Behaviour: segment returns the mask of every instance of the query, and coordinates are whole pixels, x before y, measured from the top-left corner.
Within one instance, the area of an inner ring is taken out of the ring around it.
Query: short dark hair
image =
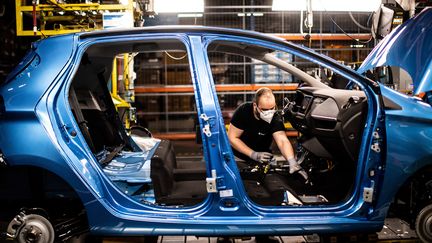
[[[261,87],[263,88],[259,88],[256,92],[254,97],[253,100],[254,103],[258,104],[259,99],[264,95],[267,94],[273,94],[273,92],[270,88],[266,87]]]

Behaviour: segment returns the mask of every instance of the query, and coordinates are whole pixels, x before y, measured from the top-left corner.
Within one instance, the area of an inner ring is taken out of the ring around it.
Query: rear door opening
[[[110,92],[109,87],[112,77],[113,58],[127,54],[132,58],[128,61],[133,63],[133,72],[137,74],[135,82],[140,88],[144,89],[158,85],[177,87],[185,87],[193,91],[187,48],[183,42],[175,39],[165,39],[156,41],[95,44],[88,48],[83,57],[70,87],[69,94],[69,102],[76,121],[89,148],[112,183],[126,195],[141,203],[162,206],[192,206],[200,203],[207,197],[206,182],[206,165],[201,144],[197,143],[189,147],[186,154],[180,141],[170,141],[170,132],[193,134],[198,125],[198,115],[195,106],[195,98],[193,92],[182,94],[171,95],[166,91],[156,99],[153,93],[142,93],[137,96],[133,105],[140,108],[137,124],[151,133],[134,132],[129,136],[130,131],[126,131],[115,107]],[[176,107],[181,108],[181,106],[194,109],[188,112],[172,111],[167,107]],[[114,82],[121,82],[121,78]]]

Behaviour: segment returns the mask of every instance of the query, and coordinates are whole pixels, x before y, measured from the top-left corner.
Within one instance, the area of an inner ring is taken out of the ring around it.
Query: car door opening
[[[215,84],[223,84],[238,83],[240,78],[257,86],[272,88],[278,106],[285,98],[289,98],[279,109],[284,118],[285,124],[296,136],[290,138],[296,153],[296,159],[308,176],[307,180],[300,173],[289,173],[289,165],[274,142],[271,147],[276,159],[267,163],[260,163],[236,157],[237,165],[245,190],[252,201],[258,204],[267,206],[306,205],[326,205],[342,203],[350,197],[354,187],[360,147],[367,114],[367,101],[365,93],[360,90],[337,89],[340,81],[346,84],[349,80],[340,76],[333,79],[325,74],[335,73],[317,64],[287,52],[272,49],[259,44],[242,41],[215,40],[208,45],[208,56]],[[240,104],[253,101],[255,91],[253,90],[242,96],[219,91],[218,96],[225,124],[229,125],[233,115]],[[300,84],[297,88],[294,84]]]
[[[194,146],[197,156],[191,158],[176,151],[174,143],[166,139],[155,138],[151,134],[160,134],[166,129],[180,129],[178,124],[163,128],[154,125],[167,122],[161,121],[166,117],[160,112],[151,111],[151,105],[147,108],[147,112],[139,114],[140,125],[146,126],[146,133],[125,130],[122,119],[116,109],[109,90],[112,77],[113,59],[125,53],[132,57],[131,62],[138,77],[136,83],[143,87],[154,84],[150,72],[157,72],[167,82],[177,74],[183,77],[182,83],[192,86],[187,50],[182,42],[175,40],[165,40],[155,42],[126,43],[108,44],[96,44],[89,47],[83,56],[79,67],[70,86],[69,97],[69,103],[76,122],[89,148],[108,179],[121,191],[132,199],[145,204],[163,206],[191,206],[201,203],[207,196],[205,180],[206,176],[206,168],[201,143]],[[180,116],[176,118],[182,129],[195,129],[198,117],[196,110],[185,117]],[[152,97],[145,94],[136,98],[135,106],[147,106]],[[195,103],[193,93],[186,97],[188,102]],[[170,75],[159,72],[164,69],[172,68]],[[182,61],[173,60],[172,56],[182,56]],[[161,66],[158,60],[166,64]]]

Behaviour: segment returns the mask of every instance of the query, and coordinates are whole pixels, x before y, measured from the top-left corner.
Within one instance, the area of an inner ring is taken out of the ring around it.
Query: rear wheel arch
[[[59,175],[47,169],[34,166],[9,166],[0,168],[0,199],[3,205],[0,209],[0,216],[8,220],[12,220],[17,214],[23,211],[34,211],[34,209],[40,209],[44,211],[53,225],[60,224],[68,220],[77,219],[85,226],[89,225],[84,203],[75,188]]]

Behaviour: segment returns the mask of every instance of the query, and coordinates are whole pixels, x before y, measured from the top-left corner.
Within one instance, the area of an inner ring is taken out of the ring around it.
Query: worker
[[[266,163],[273,158],[270,147],[273,139],[274,139],[283,156],[289,162],[289,173],[292,174],[298,171],[307,181],[308,175],[297,162],[295,158],[293,148],[286,135],[282,115],[276,111],[276,104],[275,97],[271,89],[264,87],[257,90],[254,97],[253,102],[247,102],[240,105],[235,111],[231,120],[228,132],[228,137],[235,156],[243,160],[249,165],[259,163]]]

